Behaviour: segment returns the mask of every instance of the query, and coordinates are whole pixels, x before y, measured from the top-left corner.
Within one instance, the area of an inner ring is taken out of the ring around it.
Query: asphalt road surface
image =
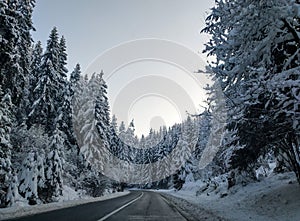
[[[101,221],[108,220],[106,221],[131,220],[154,220],[161,221],[166,220],[179,221],[186,220],[178,211],[177,209],[158,193],[147,191],[133,191],[129,194],[124,196],[103,201],[95,202],[53,211],[35,215],[14,219],[16,221],[69,221]]]

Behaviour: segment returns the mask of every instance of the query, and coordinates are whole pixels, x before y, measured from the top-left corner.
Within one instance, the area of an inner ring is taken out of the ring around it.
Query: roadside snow
[[[108,194],[100,197],[94,198],[83,196],[78,195],[78,192],[77,192],[70,188],[66,186],[64,186],[64,190],[63,191],[64,197],[60,197],[59,202],[30,206],[28,205],[23,202],[19,202],[13,206],[12,207],[0,209],[0,220],[10,219],[25,216],[41,213],[55,210],[74,206],[87,203],[107,200],[129,194],[129,191],[120,192],[112,193],[106,193]]]
[[[272,174],[267,178],[255,183],[251,183],[246,186],[237,185],[233,187],[228,191],[225,182],[217,187],[216,189],[205,189],[205,184],[201,181],[185,184],[181,191],[162,191],[164,192],[183,199],[185,200],[177,200],[177,205],[183,208],[187,206],[187,201],[195,206],[213,214],[223,220],[228,220],[247,221],[251,220],[260,221],[300,221],[300,188],[293,173],[286,173],[284,174]],[[177,198],[172,198],[173,202]],[[197,213],[197,209],[192,209]]]

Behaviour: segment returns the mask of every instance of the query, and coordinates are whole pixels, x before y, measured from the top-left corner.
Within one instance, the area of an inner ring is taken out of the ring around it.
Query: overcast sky
[[[199,33],[204,26],[205,17],[215,2],[212,0],[90,0],[86,1],[80,0],[41,0],[36,2],[33,18],[34,24],[37,31],[33,33],[34,41],[41,40],[44,48],[51,29],[55,26],[58,28],[60,34],[65,36],[67,41],[68,63],[68,68],[71,72],[76,63],[80,63],[83,71],[89,68],[93,62],[100,55],[112,48],[125,42],[132,41],[138,39],[147,39],[151,38],[168,40],[184,46],[189,50],[197,53],[202,60],[206,61],[206,57],[200,53],[204,48],[203,44],[208,40],[208,36]],[[154,94],[160,92],[159,96],[145,96],[144,100],[139,98],[144,96],[141,94],[135,98],[135,107],[132,102],[129,104],[131,112],[124,110],[128,119],[120,119],[127,121],[134,117],[137,122],[137,133],[145,133],[150,125],[156,128],[160,124],[164,124],[169,126],[175,122],[180,121],[182,117],[177,109],[183,108],[178,102],[174,107],[174,99],[161,94],[161,89],[151,93]],[[150,62],[144,62],[141,68],[141,64],[119,71],[129,76],[128,71],[137,73],[133,78],[138,78],[139,74],[145,76],[140,70],[150,69],[155,75],[165,73],[167,78],[170,71],[182,77],[177,77],[173,88],[175,94],[180,93],[177,86],[179,85],[184,92],[190,96],[196,106],[202,102],[201,92],[197,92],[197,87],[191,88],[190,87],[179,83],[187,82],[186,73],[174,70],[174,66],[168,68],[160,64],[156,65]],[[113,88],[116,86],[124,88],[133,80],[129,79],[120,78],[114,77],[114,82],[108,82],[109,92],[110,99],[117,99],[119,90]],[[163,107],[159,110],[155,110],[155,115],[144,115],[147,110],[154,105]],[[144,87],[139,80],[140,88]],[[156,78],[151,78],[154,84]],[[169,109],[173,104],[174,110]],[[203,68],[202,64],[197,68]],[[138,93],[138,86],[135,93]],[[114,102],[110,100],[112,106]],[[177,113],[178,117],[174,117]]]

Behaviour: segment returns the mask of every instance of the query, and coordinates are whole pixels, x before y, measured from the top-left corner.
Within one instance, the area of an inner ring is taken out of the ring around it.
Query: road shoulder
[[[185,218],[190,221],[204,220],[209,221],[227,221],[227,219],[218,216],[210,211],[207,210],[198,205],[194,204],[191,203],[184,199],[176,197],[172,195],[165,193],[160,193],[163,198],[168,202],[169,202],[169,205],[175,207],[181,215]]]

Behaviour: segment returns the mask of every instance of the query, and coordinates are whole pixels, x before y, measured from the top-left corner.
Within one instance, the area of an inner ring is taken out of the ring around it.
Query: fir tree
[[[13,206],[16,202],[22,198],[19,193],[18,188],[19,185],[18,178],[17,174],[12,174],[10,179],[8,191],[7,190],[6,202],[8,206]]]
[[[95,111],[95,118],[97,121],[97,128],[104,147],[108,148],[110,143],[110,124],[109,111],[109,107],[107,95],[107,86],[103,78],[103,72],[101,72],[100,75],[100,92],[97,96],[96,98]]]
[[[66,43],[66,41],[63,35],[60,39],[59,46],[59,56],[58,60],[59,64],[58,70],[60,77],[61,80],[64,80],[67,76],[68,71],[66,67],[67,63]],[[62,81],[62,84],[66,82],[64,81]]]
[[[32,50],[30,66],[29,85],[29,101],[31,105],[32,105],[36,98],[33,97],[34,90],[37,84],[39,76],[41,71],[40,69],[42,62],[42,55],[43,51],[41,42],[39,41],[38,41]]]
[[[47,44],[46,50],[42,58],[42,63],[40,69],[40,73],[37,84],[33,92],[33,96],[35,100],[32,105],[31,110],[28,117],[28,125],[31,126],[34,124],[39,124],[44,126],[47,133],[51,135],[54,130],[56,125],[56,121],[60,113],[61,109],[60,109],[63,105],[64,92],[66,88],[66,84],[65,80],[59,71],[60,71],[60,47],[58,41],[58,33],[56,28],[53,28],[49,37]]]
[[[37,166],[36,157],[34,152],[30,152],[26,158],[25,159],[22,165],[20,179],[20,187],[19,185],[20,194],[26,199],[27,199],[30,205],[33,205],[37,203],[38,193],[38,182],[37,178],[38,172]]]
[[[57,200],[55,199],[61,195],[62,195],[63,175],[63,170],[64,158],[62,150],[63,146],[63,142],[62,133],[58,130],[56,129],[50,139],[51,139],[50,145],[49,147],[49,151],[47,155],[46,162],[45,172],[46,186],[47,196],[46,200],[48,201]]]
[[[296,160],[299,156],[299,150],[294,151],[294,146],[299,147],[299,133],[298,124],[299,112],[297,108],[299,101],[291,91],[298,93],[299,89],[299,37],[296,33],[299,28],[299,16],[296,8],[300,5],[294,1],[283,2],[279,1],[272,2],[268,1],[227,1],[219,0],[207,20],[207,26],[203,31],[212,35],[211,41],[206,45],[206,51],[216,56],[216,63],[212,64],[213,76],[224,94],[229,117],[227,127],[233,137],[237,135],[238,139],[230,139],[237,142],[231,144],[237,147],[233,154],[231,161],[232,167],[253,172],[257,159],[268,152],[272,146],[288,155],[288,161],[295,172],[300,183],[300,164]]]
[[[11,174],[12,169],[11,166],[11,154],[12,148],[10,135],[12,126],[13,119],[12,110],[12,105],[10,95],[8,94],[3,95],[3,93],[0,85],[0,97],[1,101],[0,106],[0,192],[1,190],[0,199],[0,205],[2,205],[6,202],[5,198],[6,198],[5,194],[9,185],[9,182]]]
[[[29,71],[29,55],[32,41],[30,31],[34,29],[32,23],[32,12],[35,1],[15,0],[11,1],[1,0],[0,5],[1,10],[0,15],[0,29],[2,30],[0,34],[1,38],[0,47],[0,67],[1,65],[0,74],[0,84],[4,91],[10,90],[13,103],[18,107],[23,98],[23,93],[28,79]]]
[[[77,139],[80,149],[81,154],[84,156],[85,162],[86,165],[90,165],[102,167],[99,164],[99,159],[101,159],[101,152],[100,147],[104,147],[103,146],[101,139],[97,130],[97,121],[95,117],[96,105],[96,99],[100,94],[101,80],[100,75],[94,74],[93,75],[88,84],[84,89],[81,95],[80,101],[81,105],[78,110],[74,111],[78,114],[75,115],[76,127],[76,135]]]
[[[81,92],[83,88],[82,89],[82,85],[81,85],[83,80],[81,80],[81,71],[80,64],[76,64],[76,65],[73,71],[70,75],[69,86],[70,95],[72,99],[72,101],[77,98],[79,92],[77,91],[80,91]],[[76,90],[77,95],[75,96],[74,97],[75,92]]]

